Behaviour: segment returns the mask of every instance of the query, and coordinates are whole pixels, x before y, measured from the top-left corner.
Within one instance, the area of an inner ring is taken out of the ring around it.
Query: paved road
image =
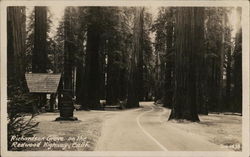
[[[102,133],[96,147],[96,151],[211,151],[209,150],[217,151],[224,150],[219,146],[209,142],[203,137],[197,135],[190,132],[186,132],[178,129],[171,126],[166,123],[167,118],[170,112],[170,110],[160,107],[153,105],[153,102],[142,102],[140,104],[141,108],[123,111],[118,114],[114,116],[109,117],[105,122],[102,129]]]

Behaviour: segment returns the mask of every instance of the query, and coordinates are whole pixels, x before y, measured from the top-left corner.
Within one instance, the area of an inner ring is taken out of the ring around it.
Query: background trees
[[[187,32],[192,32],[187,39],[192,41],[195,37],[195,43],[193,49],[197,53],[195,66],[191,69],[197,69],[191,73],[195,75],[196,89],[195,100],[197,111],[198,113],[205,114],[216,111],[217,112],[228,111],[235,112],[236,110],[232,108],[232,99],[239,97],[233,93],[235,89],[234,87],[241,83],[241,80],[235,82],[231,80],[236,77],[240,79],[241,76],[235,76],[233,71],[235,64],[234,51],[237,46],[234,42],[237,38],[234,39],[232,33],[234,27],[230,21],[230,17],[234,10],[233,8],[204,8],[204,11],[198,13],[202,16],[198,17],[193,21],[195,29],[187,28]],[[178,54],[177,43],[184,38],[177,35],[180,28],[176,28],[176,23],[179,15],[176,11],[177,8],[161,8],[159,11],[158,16],[153,27],[153,31],[156,32],[155,44],[155,58],[156,62],[155,67],[155,75],[156,73],[155,82],[155,94],[156,100],[163,102],[168,106],[174,104],[184,96],[179,96],[177,101],[171,94],[171,83],[172,80],[172,89],[175,88],[174,92],[176,92],[177,84],[181,82],[176,80],[176,71],[170,69],[176,69],[179,63],[173,62],[173,59],[170,59],[171,56],[167,50],[169,48],[174,56]],[[241,106],[241,100],[239,100],[233,105]],[[192,16],[184,18],[186,20],[192,20]],[[239,67],[237,73],[241,75]],[[163,84],[165,83],[164,91],[163,89]],[[238,29],[240,24],[238,20]],[[239,90],[237,93],[241,93]]]
[[[159,10],[157,19],[156,19],[152,28],[155,33],[156,31],[155,43],[154,43],[156,59],[155,72],[155,80],[156,82],[154,91],[155,95],[155,100],[162,99],[162,103],[163,102],[165,107],[171,107],[172,105],[172,100],[174,88],[173,83],[174,66],[175,44],[175,34],[174,29],[176,21],[175,20],[175,14],[174,14],[176,10],[175,8],[160,8]]]
[[[121,8],[114,7],[111,9],[107,9],[106,11],[109,15],[109,20],[106,20],[106,24],[103,43],[104,64],[104,84],[106,99],[106,104],[109,105],[115,105],[119,104],[119,101],[124,99],[124,95],[121,93],[127,93],[125,88],[124,89],[124,84],[125,84],[122,72],[126,73],[126,69],[123,68],[127,66],[125,65],[124,61],[127,57],[123,54],[127,53],[127,52],[124,46],[124,41],[126,37],[127,33],[121,33],[124,31],[121,25],[126,21],[124,21],[125,15],[123,14],[124,10],[125,9]],[[121,91],[124,90],[126,91],[123,92]],[[105,76],[106,73],[106,78]],[[106,86],[105,84],[106,81]],[[104,98],[105,100],[105,95]]]
[[[232,99],[233,104],[231,104],[232,111],[242,112],[242,32],[241,19],[241,15],[242,11],[240,7],[238,7],[236,13],[238,22],[237,20],[235,43],[232,55],[232,72],[233,84],[232,91],[233,101]]]
[[[19,7],[8,8],[8,89],[13,85],[23,89],[25,85],[24,72],[41,73],[63,73],[63,80],[64,88],[71,89],[76,104],[80,104],[83,109],[102,109],[103,105],[116,106],[122,104],[128,108],[139,106],[139,101],[147,100],[153,100],[158,103],[163,103],[165,107],[172,108],[172,118],[181,118],[198,121],[197,113],[204,114],[211,112],[235,111],[241,112],[242,90],[241,73],[242,55],[242,37],[240,21],[241,9],[237,8],[238,23],[236,36],[234,33],[235,29],[230,20],[230,15],[234,12],[234,8],[209,7],[205,8],[162,7],[156,9],[158,14],[153,13],[148,7],[66,7],[55,33],[51,31],[49,27],[53,26],[52,15],[48,7],[35,7],[28,17],[26,23],[25,8]],[[7,95],[11,95],[10,89]],[[18,33],[20,38],[15,37]]]

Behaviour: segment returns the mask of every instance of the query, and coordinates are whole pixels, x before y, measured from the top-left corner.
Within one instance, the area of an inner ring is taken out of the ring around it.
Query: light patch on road
[[[144,112],[137,116],[136,121],[137,119],[137,123],[140,128],[144,133],[145,134],[159,146],[162,150],[167,151],[168,151],[167,148],[166,148],[159,142],[151,135],[144,129],[140,123],[140,121],[139,121],[142,116],[147,113],[153,111],[153,107],[151,107],[151,110]]]

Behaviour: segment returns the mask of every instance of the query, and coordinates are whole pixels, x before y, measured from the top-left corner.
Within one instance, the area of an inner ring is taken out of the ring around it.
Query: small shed
[[[41,98],[42,93],[43,94],[51,94],[55,93],[55,95],[58,91],[59,86],[61,77],[61,74],[57,74],[41,73],[26,73],[25,76],[27,83],[28,88],[30,93],[33,93],[38,95],[39,97],[39,102],[40,106],[43,106]],[[51,103],[50,107],[52,111],[53,110],[54,110],[55,105]],[[58,98],[59,99],[60,99],[60,93]],[[59,104],[57,105],[60,105],[60,102],[58,102]],[[61,100],[57,100],[59,101]],[[51,98],[50,99],[51,101]]]

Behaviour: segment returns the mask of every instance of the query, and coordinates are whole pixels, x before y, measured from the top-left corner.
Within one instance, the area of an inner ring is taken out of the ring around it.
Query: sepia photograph
[[[112,156],[130,153],[126,156],[169,156],[174,155],[187,156],[201,156],[215,154],[219,156],[249,156],[249,19],[249,3],[235,3],[223,5],[216,5],[212,3],[201,5],[195,2],[184,6],[177,2],[166,5],[154,5],[153,1],[133,3],[124,6],[125,0],[118,3],[106,3],[96,2],[86,5],[79,3],[66,3],[62,5],[58,3],[43,3],[36,5],[29,2],[16,5],[12,2],[1,6],[1,17],[1,23],[1,34],[6,33],[1,38],[1,133],[1,155],[12,156],[77,156],[100,155]]]

